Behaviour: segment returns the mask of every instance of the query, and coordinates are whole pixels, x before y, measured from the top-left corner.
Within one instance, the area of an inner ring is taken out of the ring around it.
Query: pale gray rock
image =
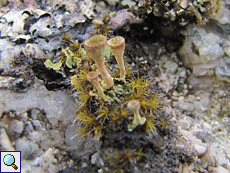
[[[15,56],[19,54],[20,54],[21,50],[20,46],[14,46],[11,44],[10,43],[7,47],[6,45],[6,49],[1,53],[0,65],[0,69],[3,69],[7,67],[8,65],[9,67],[10,62],[12,62],[13,61]],[[5,44],[7,45],[9,43]]]
[[[184,136],[188,141],[194,145],[195,144],[202,144],[202,141],[196,137],[192,131],[180,130],[180,132],[183,136],[184,134]]]
[[[21,114],[20,113],[19,117],[21,121],[26,122],[28,119],[28,114],[29,113],[25,112]]]
[[[206,76],[202,77],[202,76],[198,78],[194,76],[196,75],[192,74],[188,77],[188,79],[189,83],[192,89],[196,90],[205,89],[209,91],[211,90],[213,86],[213,82],[215,81],[215,76],[210,76],[212,77]]]
[[[0,131],[0,139],[1,137],[0,144],[3,151],[15,151],[15,150],[6,132],[4,128],[1,128]]]
[[[194,148],[198,154],[198,156],[200,156],[206,152],[206,147],[205,147],[201,145],[196,144],[195,143]]]
[[[211,125],[209,123],[205,122],[203,124],[203,129],[211,133],[212,129],[213,129]]]
[[[41,111],[37,109],[32,109],[31,112],[31,117],[34,121],[35,120],[39,119]]]
[[[25,129],[24,134],[26,135],[35,131],[34,130],[32,123],[29,121],[28,120],[25,124]]]
[[[68,148],[67,149],[71,154],[74,158],[85,157],[87,158],[90,155],[96,152],[98,147],[99,147],[99,141],[93,139],[91,136],[87,137],[87,139],[81,138],[81,136],[79,135],[75,135],[78,133],[79,127],[76,122],[74,125],[70,124],[67,128],[65,132],[65,144],[66,144]]]
[[[216,156],[216,159],[217,165],[226,166],[229,161],[227,161],[225,153],[224,154],[223,150],[219,150]]]
[[[49,148],[47,151],[38,158],[35,159],[34,164],[34,165],[38,165],[42,167],[43,169],[48,170],[50,167],[50,170],[55,169],[55,165],[53,165],[57,163],[57,161],[54,157],[54,152],[52,148]]]
[[[42,149],[47,150],[49,148],[54,144],[50,138],[50,137],[47,133],[47,132],[34,131],[32,132],[27,135],[26,134],[27,139],[32,140],[30,141],[35,141]]]
[[[19,135],[22,134],[24,127],[24,123],[21,121],[16,120],[12,120],[9,126],[10,126],[11,132],[12,130]]]
[[[214,173],[229,173],[229,170],[228,170],[221,166],[217,166],[217,167],[210,166],[208,169],[209,172]]]
[[[215,73],[218,81],[229,82],[230,82],[230,57],[226,57],[228,56],[224,57],[221,61],[220,65],[215,69]]]
[[[36,143],[35,143],[31,141],[29,141],[24,138],[18,138],[20,139],[16,140],[15,146],[15,150],[17,151],[21,151],[21,157],[22,159],[31,160],[41,155],[43,152]]]
[[[169,60],[164,64],[163,68],[164,67],[169,73],[175,73],[178,67],[178,64],[176,62]]]
[[[25,94],[23,93],[15,93],[9,90],[4,91],[4,95],[0,93],[1,97],[0,98],[0,105],[4,105],[3,109],[1,111],[0,109],[0,114],[1,114],[5,111],[7,112],[11,110],[17,110],[19,114],[25,112],[29,109],[35,108],[44,109],[45,112],[48,119],[51,124],[55,126],[59,120],[60,121],[61,121],[63,125],[65,125],[71,122],[72,122],[75,117],[75,110],[76,112],[75,104],[76,104],[72,98],[71,97],[70,93],[64,90],[62,91],[48,91],[43,84],[44,83],[40,80],[36,80],[35,85],[30,88]],[[23,104],[18,104],[18,103],[22,103]]]
[[[178,125],[184,130],[186,130],[190,128],[190,124],[185,120],[181,119],[183,120],[179,120]]]
[[[53,145],[58,147],[61,148],[65,148],[64,143],[65,137],[64,132],[65,134],[65,131],[60,129],[53,129],[48,131],[50,140],[51,140]]]
[[[92,155],[91,160],[91,164],[95,164],[98,156],[98,154],[96,153]]]
[[[20,11],[13,9],[5,13],[1,18],[3,19],[0,25],[1,32],[1,36],[9,36],[14,39],[18,37],[21,33],[22,34],[24,35],[26,31],[24,29],[24,20],[30,16],[28,15],[32,13],[31,12],[30,10],[24,10]]]
[[[48,148],[47,151],[38,157],[37,157],[33,160],[29,162],[28,162],[24,160],[22,162],[22,172],[27,172],[40,173],[45,172],[50,173],[54,173],[58,172],[57,160],[54,158],[54,154],[55,154],[52,148]]]
[[[173,53],[169,55],[163,55],[159,58],[161,59],[159,62],[159,68],[161,72],[161,74],[160,76],[155,78],[153,82],[157,82],[162,91],[166,93],[170,90],[175,86],[178,86],[178,84],[184,84],[186,76],[186,70],[183,66],[182,68],[178,66],[178,61],[176,54]]]
[[[31,120],[33,127],[34,125],[34,130],[41,131],[45,131],[45,128],[43,128],[39,120]]]
[[[186,31],[182,33],[186,36],[183,46],[179,49],[179,51],[178,52],[182,60],[186,66],[192,69],[195,76],[201,76],[206,75],[209,69],[217,67],[220,61],[219,59],[220,57],[221,59],[224,54],[224,50],[221,46],[220,38],[216,35],[212,33],[208,33],[202,28],[198,26],[193,25],[189,25]]]
[[[230,41],[228,40],[224,40],[223,43],[223,45],[222,45],[227,56],[230,57]]]
[[[230,17],[229,8],[228,8],[230,4],[230,1],[228,0],[224,0],[222,1],[221,2],[221,10],[216,14],[218,15],[213,16],[212,19],[213,19],[224,25],[229,25],[229,21]]]
[[[207,166],[211,166],[216,167],[220,165],[221,166],[226,166],[228,162],[227,163],[226,157],[222,150],[218,150],[218,148],[213,147],[209,146],[211,147],[208,147],[206,151],[202,157],[201,156],[202,165],[207,164],[209,165]]]
[[[182,99],[178,98],[178,101],[174,101],[173,104],[174,107],[177,107],[182,110],[189,111],[193,112],[193,114],[199,116],[198,112],[199,113],[203,111],[208,109],[207,108],[209,105],[209,100],[210,94],[205,92],[204,93],[200,93],[199,95],[201,99],[199,100],[197,100],[195,95],[189,95]]]
[[[24,123],[21,121],[14,119],[8,115],[5,115],[0,122],[0,127],[2,128],[3,126],[9,135],[10,139],[14,139],[19,137],[22,133],[24,129]]]

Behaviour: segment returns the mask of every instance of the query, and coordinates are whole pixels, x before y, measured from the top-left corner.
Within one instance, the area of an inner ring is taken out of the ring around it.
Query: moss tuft
[[[145,165],[149,165],[149,172],[156,172],[162,164],[164,168],[163,172],[175,172],[170,164],[171,157],[176,159],[187,158],[191,158],[191,153],[178,152],[176,146],[171,145],[175,143],[174,138],[179,136],[175,123],[171,121],[171,116],[166,115],[162,109],[163,107],[153,87],[147,78],[140,77],[132,71],[132,68],[127,68],[127,75],[125,80],[121,80],[113,79],[114,85],[109,88],[104,87],[104,80],[98,67],[93,60],[92,62],[90,53],[85,55],[80,64],[75,67],[75,74],[71,78],[71,83],[74,91],[80,100],[77,111],[76,119],[80,129],[76,134],[87,140],[89,136],[100,142],[100,147],[97,152],[99,160],[103,159],[103,165],[97,164],[96,166],[104,172],[135,172],[136,169],[143,170],[147,170]],[[89,75],[87,80],[87,74],[93,71],[97,74],[98,83],[102,86],[104,97],[98,97],[95,93],[97,87],[90,82],[91,78],[96,77]],[[86,47],[101,45],[94,40],[85,42]],[[177,153],[170,155],[171,151],[177,151]],[[179,160],[175,167],[179,167],[180,162]],[[190,160],[183,159],[183,163]],[[110,65],[108,60],[106,67]],[[76,52],[72,50],[74,54],[76,57]],[[104,64],[104,56],[102,56]],[[167,152],[167,157],[164,156]]]
[[[115,16],[116,15],[115,11],[114,13],[110,13],[103,16],[101,21],[93,21],[94,25],[94,34],[100,34],[106,36],[111,32],[111,27],[109,23],[111,18]]]

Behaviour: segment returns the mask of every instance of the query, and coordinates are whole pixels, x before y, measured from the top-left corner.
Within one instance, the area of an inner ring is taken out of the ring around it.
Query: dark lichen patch
[[[80,43],[77,41],[73,41],[73,36],[69,34],[64,34],[62,38],[62,44],[63,46],[62,51],[58,51],[58,52],[55,57],[51,59],[47,59],[45,62],[42,60],[33,60],[32,69],[35,74],[39,79],[43,80],[45,85],[48,90],[57,90],[67,88],[69,88],[71,84],[70,81],[70,77],[77,73],[75,69],[78,67],[79,72],[82,68],[79,63],[83,60],[82,64],[86,62],[90,63],[93,60],[88,56],[86,56],[86,54]],[[80,74],[85,73],[85,74],[89,71],[90,67],[90,65],[88,70],[86,66],[84,69]],[[83,84],[85,83],[80,83]]]
[[[145,42],[161,42],[165,47],[167,51],[171,52],[175,51],[182,45],[184,38],[179,34],[187,25],[192,24],[204,24],[214,15],[219,11],[221,4],[222,3],[218,0],[213,1],[205,0],[204,1],[200,0],[195,1],[189,0],[177,0],[179,1],[169,0],[164,1],[158,0],[144,0],[136,2],[136,6],[130,8],[131,12],[141,21],[137,22],[130,22],[128,26],[126,25],[124,21],[129,20],[129,16],[123,15],[123,17],[119,17],[120,21],[122,27],[115,27],[115,33],[118,33],[118,35],[126,35],[130,38]],[[114,25],[112,22],[112,26]],[[110,20],[113,21],[113,19]]]
[[[139,7],[138,9],[132,8],[134,13],[138,13],[140,15],[152,14],[157,17],[162,19],[163,24],[164,23],[168,23],[173,22],[174,24],[178,24],[182,26],[183,26],[189,23],[195,23],[200,24],[206,22],[208,18],[209,18],[214,15],[219,11],[221,3],[219,0],[212,1],[206,0],[208,1],[196,0],[198,1],[182,0],[177,1],[171,0],[166,1],[156,0],[141,0],[138,5]]]
[[[102,143],[100,154],[105,162],[105,168],[102,169],[106,172],[122,172],[133,172],[137,168],[142,172],[175,172],[181,163],[187,163],[189,164],[194,162],[192,151],[191,153],[192,148],[178,135],[176,125],[171,124],[169,125],[171,132],[163,135],[160,131],[161,127],[158,128],[147,136],[144,132],[145,129],[138,127],[134,132],[126,134],[124,130],[107,132],[101,139]],[[176,143],[184,142],[188,150],[183,150],[176,147]]]
[[[44,84],[48,90],[56,90],[60,89],[67,88],[71,85],[70,84],[68,80],[62,76],[62,74],[56,72],[55,70],[51,69],[47,69],[43,63],[43,61],[35,61],[32,68],[34,73],[37,78],[43,80],[44,82]]]
[[[180,48],[182,46],[184,38],[180,33],[183,29],[184,27],[178,25],[178,26],[173,23],[161,24],[162,20],[160,18],[156,17],[152,14],[148,14],[148,16],[146,17],[142,23],[135,24],[131,24],[130,23],[128,31],[125,27],[115,31],[115,33],[119,35],[123,35],[126,39],[128,43],[126,47],[128,53],[134,57],[133,60],[137,56],[142,57],[140,56],[146,55],[146,53],[142,47],[140,43],[142,42],[146,44],[153,44],[155,48],[156,46],[156,50],[155,54],[163,47],[165,48],[167,52],[173,52]],[[139,54],[137,55],[135,57],[135,54]]]
[[[3,69],[1,73],[2,77],[6,79],[6,81],[1,83],[1,88],[7,88],[13,91],[18,92],[26,92],[30,86],[34,83],[34,75],[31,66],[32,61],[21,52],[19,53],[14,55],[14,57],[12,61],[10,62],[9,67],[12,67],[10,68],[6,67],[8,68]]]

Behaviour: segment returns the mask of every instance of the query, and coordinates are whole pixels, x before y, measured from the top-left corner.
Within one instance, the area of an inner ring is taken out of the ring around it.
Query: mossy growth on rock
[[[105,36],[106,36],[112,31],[109,21],[110,23],[110,19],[115,16],[116,16],[116,13],[114,12],[110,12],[112,13],[106,14],[102,17],[101,21],[97,20],[93,21],[94,25],[94,34],[101,34]]]
[[[117,78],[120,73],[118,68],[116,73],[111,73],[107,68],[109,65],[103,57],[105,52],[104,45],[104,36],[98,35],[85,41],[85,48],[87,53],[76,68],[76,74],[70,78],[73,89],[77,94],[80,99],[77,111],[76,120],[79,126],[79,132],[75,135],[80,135],[82,140],[87,140],[90,136],[101,143],[97,152],[97,157],[94,165],[90,163],[94,168],[97,167],[98,171],[109,172],[134,172],[138,170],[142,172],[176,172],[182,164],[190,164],[194,162],[195,155],[190,146],[178,132],[176,124],[171,115],[166,115],[163,110],[164,106],[159,99],[156,91],[149,81],[149,80],[135,74],[131,69],[126,67],[126,74],[125,79],[121,79]],[[110,75],[113,81],[113,85],[107,88],[97,61],[95,62],[95,53],[101,59],[99,63],[105,64],[105,69]],[[90,44],[93,40],[97,40],[96,37],[100,38],[99,40],[103,42],[103,47],[100,43]],[[97,52],[99,46],[104,48]],[[108,44],[106,38],[105,46]],[[184,148],[178,146],[183,144]],[[93,57],[89,58],[90,54]]]
[[[202,24],[206,22],[208,18],[209,18],[214,15],[220,10],[221,4],[221,0],[176,0],[178,1],[172,0],[139,0],[137,4],[138,8],[132,7],[132,11],[137,14],[140,15],[152,14],[156,17],[161,19],[164,24],[172,22],[175,24],[178,24],[182,26],[193,23],[200,24]]]
[[[72,39],[72,36],[68,34],[66,34],[62,38],[66,48],[62,48],[62,52],[56,57],[55,61],[59,60],[57,61],[59,62],[54,63],[49,59],[47,59],[44,63],[44,65],[48,68],[50,68],[60,73],[65,73],[64,70],[65,66],[66,67],[71,70],[69,71],[71,72],[75,71],[75,68],[81,66],[81,61],[86,59],[91,60],[91,58],[90,56],[86,56],[86,52],[85,51],[78,42],[79,41],[74,42]]]

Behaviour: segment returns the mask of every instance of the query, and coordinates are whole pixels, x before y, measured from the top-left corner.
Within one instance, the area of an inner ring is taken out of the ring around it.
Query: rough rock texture
[[[189,25],[191,26],[188,26],[186,31],[184,32],[185,38],[183,46],[179,49],[179,54],[182,60],[186,66],[192,69],[196,77],[207,75],[207,73],[211,73],[212,68],[213,70],[212,74],[214,73],[214,69],[220,64],[221,59],[224,55],[225,54],[224,49],[221,45],[223,40],[221,40],[221,38],[214,34],[210,33],[208,33],[203,29],[194,25]]]
[[[72,95],[69,79],[72,73],[64,68],[59,72],[45,68],[44,61],[48,58],[58,63],[62,47],[69,45],[64,43],[62,37],[67,33],[72,35],[74,40],[82,42],[93,34],[94,27],[88,19],[94,19],[100,13],[127,8],[117,3],[117,7],[108,6],[115,1],[100,2],[96,5],[96,1],[63,1],[9,0],[0,2],[0,14],[1,18],[0,27],[1,32],[0,47],[0,151],[22,150],[22,172],[100,172],[99,167],[103,167],[106,163],[99,157],[98,150],[101,143],[90,137],[86,140],[81,140],[77,134],[79,126],[75,122],[78,99],[76,95]],[[143,38],[152,38],[152,34],[157,26],[157,20],[152,28],[148,25],[136,24],[138,32],[130,30],[129,23],[133,17],[131,11],[119,24],[118,17],[114,18],[111,24],[116,33],[123,34],[127,38],[126,65],[132,67],[136,73],[149,78],[153,87],[159,91],[159,97],[164,105],[164,113],[172,115],[179,128],[178,132],[182,138],[167,140],[174,143],[170,149],[164,148],[164,155],[154,158],[152,153],[148,153],[148,159],[155,161],[142,166],[148,171],[153,170],[157,171],[156,165],[160,165],[160,159],[166,157],[169,165],[178,165],[177,172],[230,172],[230,151],[229,130],[230,92],[229,84],[225,83],[230,81],[229,62],[230,53],[229,30],[229,1],[223,1],[223,7],[219,14],[211,20],[204,26],[200,27],[193,25],[188,26],[183,33],[184,41],[181,48],[178,43],[168,45],[158,37],[152,41],[147,39],[145,43],[135,39],[137,34],[150,33]],[[197,156],[190,165],[180,163],[178,158],[172,159],[166,155],[173,156],[185,150],[188,155],[192,153]],[[173,11],[167,14],[168,19],[173,20]],[[106,141],[110,142],[114,140],[108,134]],[[121,1],[124,5],[129,2]],[[115,138],[117,134],[110,134]],[[109,147],[103,151],[110,151]],[[136,166],[135,171],[140,171]],[[179,51],[175,52],[175,46]],[[170,45],[174,49],[169,49]],[[120,31],[116,31],[119,27]]]

